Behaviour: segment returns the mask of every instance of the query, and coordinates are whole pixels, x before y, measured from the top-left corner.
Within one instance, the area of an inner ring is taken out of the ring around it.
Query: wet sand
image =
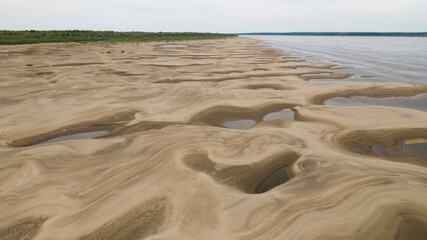
[[[382,98],[397,96],[408,97],[427,92],[427,86],[401,83],[313,82],[313,78],[347,78],[345,74],[322,74],[334,65],[312,64],[280,54],[256,40],[238,37],[233,39],[157,43],[59,43],[11,46],[0,46],[0,217],[0,239],[309,239],[424,239],[427,234],[427,161],[419,146],[424,146],[427,138],[427,111],[383,106],[327,106],[322,103],[329,98],[359,96]],[[256,124],[246,130],[223,127],[225,121],[247,119]],[[76,134],[84,138],[39,144],[53,139]],[[376,145],[389,150],[390,158],[375,153]],[[283,184],[264,183],[271,175]],[[285,171],[289,176],[275,176]]]

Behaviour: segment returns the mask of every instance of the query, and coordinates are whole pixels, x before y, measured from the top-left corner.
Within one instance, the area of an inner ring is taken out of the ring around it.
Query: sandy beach
[[[325,106],[322,101],[334,97],[365,96],[369,97],[412,96],[427,92],[427,86],[401,83],[389,84],[346,82],[310,82],[309,79],[346,78],[348,74],[328,73],[334,65],[312,64],[278,52],[257,40],[241,37],[231,39],[170,42],[134,43],[58,43],[0,46],[0,239],[225,239],[421,239],[427,237],[427,157],[400,151],[401,146],[427,141],[427,111],[381,106]],[[263,193],[257,193],[257,189],[268,177],[286,166],[290,177],[286,182]],[[101,131],[106,134],[94,138],[39,144],[49,140],[68,135]],[[235,129],[224,127],[226,122],[243,120],[251,128]],[[271,114],[286,109],[293,112],[293,119],[284,119]],[[382,149],[387,149],[389,157],[378,156]]]

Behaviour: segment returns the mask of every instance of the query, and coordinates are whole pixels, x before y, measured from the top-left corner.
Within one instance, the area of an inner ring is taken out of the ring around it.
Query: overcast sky
[[[0,0],[0,29],[7,30],[53,30],[81,29],[94,30],[139,31],[186,31],[209,32],[280,32],[305,31],[427,31],[427,0]]]

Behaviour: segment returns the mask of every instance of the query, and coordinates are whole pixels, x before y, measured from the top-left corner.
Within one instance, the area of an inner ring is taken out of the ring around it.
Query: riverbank
[[[405,140],[427,138],[426,121],[427,111],[381,106],[324,106],[323,101],[330,98],[362,95],[369,97],[412,96],[427,92],[427,85],[342,82],[309,82],[334,66],[307,63],[300,59],[280,54],[256,40],[238,37],[230,39],[171,42],[129,43],[53,43],[0,46],[1,69],[0,78],[0,190],[0,237],[18,239],[24,235],[44,239],[137,239],[145,237],[151,239],[391,239],[398,235],[402,239],[421,239],[426,234],[427,214],[425,176],[427,172],[425,159],[415,154],[401,154],[395,145]],[[286,168],[291,178],[276,187],[257,194],[258,187],[271,175]],[[98,131],[107,131],[100,138],[38,144],[61,136]],[[227,121],[251,120],[249,129],[229,129]],[[376,155],[376,146],[395,150],[386,158]],[[349,76],[330,73],[327,78],[344,78]],[[281,114],[284,109],[292,110],[293,116]]]
[[[220,39],[225,38],[234,37],[237,35],[231,34],[209,33],[185,32],[125,32],[103,31],[87,31],[79,30],[57,31],[37,31],[33,30],[27,31],[10,31],[0,30],[0,45],[23,44],[43,43],[60,42],[77,42],[81,43],[94,42],[141,42],[164,41],[202,40],[203,39]]]

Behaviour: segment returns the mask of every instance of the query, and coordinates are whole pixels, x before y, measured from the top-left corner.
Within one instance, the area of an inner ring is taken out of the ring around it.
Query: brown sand
[[[377,97],[414,95],[427,92],[427,86],[410,84],[340,83],[319,83],[306,81],[333,66],[306,63],[301,60],[283,56],[251,39],[235,39],[179,42],[190,46],[173,50],[162,49],[159,43],[92,43],[86,44],[64,43],[9,46],[0,46],[0,239],[269,239],[424,239],[427,235],[427,160],[416,156],[395,155],[387,160],[372,154],[362,155],[353,152],[353,147],[359,144],[368,149],[370,144],[382,144],[386,147],[406,139],[427,138],[427,112],[378,106],[350,107],[322,106],[321,102],[329,97],[359,95]],[[258,185],[275,171],[289,165],[292,177],[290,181],[262,194],[253,194]],[[78,140],[39,145],[34,144],[65,135],[99,130],[111,131],[105,136],[95,139]],[[257,120],[258,124],[247,130],[220,128],[221,121],[237,118]],[[294,106],[296,121],[277,120],[262,123],[263,115]],[[296,69],[298,67],[319,67],[319,72]],[[278,89],[269,91],[256,91],[257,87]],[[329,78],[344,78],[339,74],[327,74]]]

